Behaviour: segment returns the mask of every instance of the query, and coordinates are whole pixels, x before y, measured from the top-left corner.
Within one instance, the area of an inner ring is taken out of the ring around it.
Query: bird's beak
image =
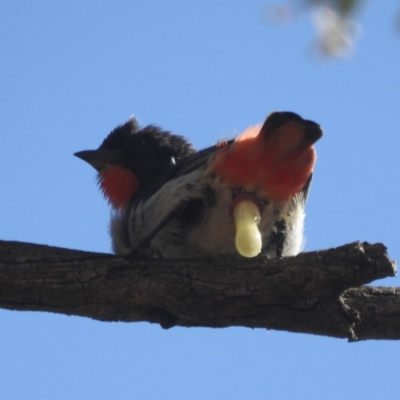
[[[85,151],[81,151],[73,154],[77,157],[87,162],[99,172],[103,170],[111,165],[115,165],[120,164],[121,159],[123,151],[117,150],[87,150]]]

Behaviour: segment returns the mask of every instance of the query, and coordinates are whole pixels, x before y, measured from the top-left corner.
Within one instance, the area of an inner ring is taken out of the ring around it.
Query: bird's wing
[[[178,177],[189,174],[196,170],[205,166],[210,156],[212,156],[217,150],[219,146],[212,146],[196,153],[180,161],[176,164],[171,163],[170,167],[164,172],[147,185],[132,199],[130,207],[135,207],[135,205],[146,201],[159,190],[169,181]],[[160,218],[140,240],[137,247],[144,248],[148,247],[154,236],[165,226],[172,220],[184,212],[188,205],[191,199],[187,199],[178,203],[165,214],[163,214]],[[233,140],[227,143],[233,143]]]

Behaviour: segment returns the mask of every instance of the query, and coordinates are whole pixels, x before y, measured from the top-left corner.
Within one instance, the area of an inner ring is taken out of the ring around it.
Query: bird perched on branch
[[[112,131],[97,150],[82,151],[74,154],[93,166],[98,172],[98,184],[113,209],[110,226],[113,250],[116,254],[141,255],[162,258],[193,258],[211,256],[240,254],[246,257],[253,257],[261,253],[271,258],[298,254],[302,250],[303,242],[304,210],[316,157],[313,145],[323,135],[320,126],[291,112],[275,112],[270,114],[262,125],[249,128],[234,140],[230,140],[197,152],[186,139],[151,125],[141,129],[136,119],[132,118]]]

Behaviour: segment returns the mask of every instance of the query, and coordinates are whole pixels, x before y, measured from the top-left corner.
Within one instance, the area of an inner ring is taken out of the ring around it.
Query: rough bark
[[[245,326],[316,334],[351,339],[400,339],[400,288],[366,287],[361,286],[374,280],[396,275],[396,264],[389,259],[384,245],[355,242],[338,248],[301,254],[296,257],[268,260],[261,257],[249,260],[238,257],[206,260],[135,260],[106,254],[86,252],[25,243],[0,241],[0,307],[13,310],[47,311],[88,317],[104,321],[146,321],[158,323],[165,328],[176,326],[195,327],[199,326],[214,327]]]

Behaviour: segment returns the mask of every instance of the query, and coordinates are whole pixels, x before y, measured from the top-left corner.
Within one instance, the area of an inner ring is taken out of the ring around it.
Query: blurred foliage
[[[288,0],[286,5],[273,6],[266,9],[266,17],[269,22],[277,23],[290,22],[294,20],[298,15],[311,10],[313,23],[317,34],[317,39],[313,46],[312,50],[320,56],[327,57],[341,57],[353,54],[355,47],[355,42],[361,37],[361,27],[354,19],[366,3],[366,0]],[[400,13],[393,17],[396,28],[400,30]]]
[[[361,6],[365,3],[365,0],[302,0],[306,5],[311,6],[323,6],[328,7],[333,10],[337,12],[341,17],[346,17],[353,13]]]

